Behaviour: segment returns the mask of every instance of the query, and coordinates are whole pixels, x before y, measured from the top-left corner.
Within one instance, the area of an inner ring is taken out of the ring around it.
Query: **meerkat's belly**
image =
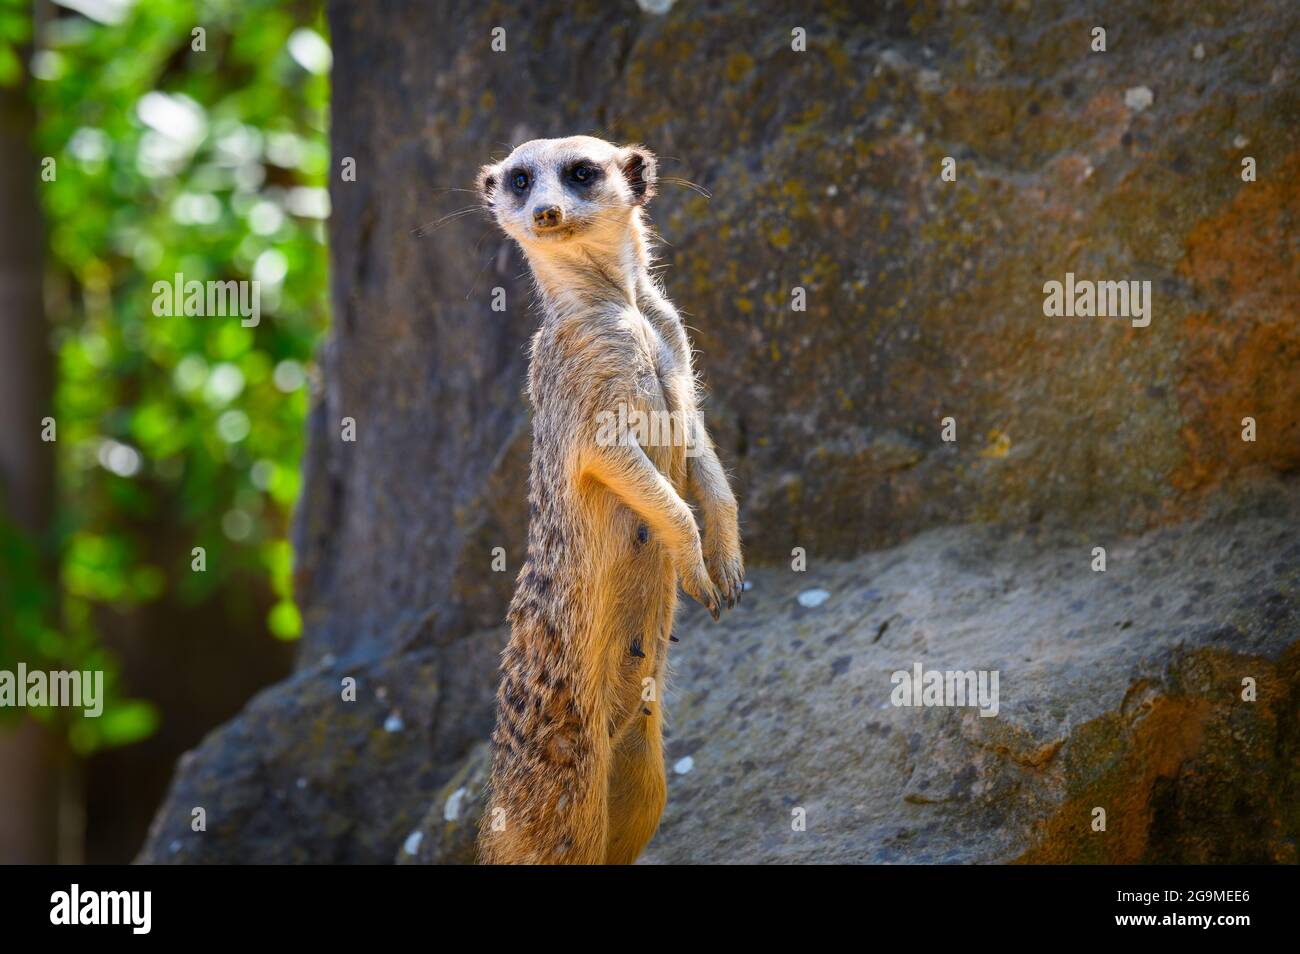
[[[597,625],[604,635],[609,691],[607,702],[610,735],[615,738],[661,703],[661,675],[668,648],[676,602],[677,578],[671,554],[640,516],[609,493],[599,503],[598,524],[606,538],[602,542],[601,592],[605,594]],[[680,383],[671,379],[677,369],[671,368],[665,373],[646,374],[638,383],[637,396],[628,416],[631,435],[679,493],[685,494],[687,425],[674,394]]]

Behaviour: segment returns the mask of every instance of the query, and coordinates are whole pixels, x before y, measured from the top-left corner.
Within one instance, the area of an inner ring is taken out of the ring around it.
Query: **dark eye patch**
[[[590,187],[604,174],[600,166],[587,160],[579,160],[571,163],[566,167],[564,177],[567,182],[578,188]]]
[[[531,184],[532,179],[526,169],[515,169],[509,175],[509,181],[512,187],[517,194],[525,193]]]

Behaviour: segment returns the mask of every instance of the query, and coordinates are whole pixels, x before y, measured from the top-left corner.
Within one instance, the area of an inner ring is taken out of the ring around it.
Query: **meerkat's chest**
[[[651,323],[641,318],[638,329],[639,351],[636,374],[636,389],[638,400],[646,410],[674,411],[681,407],[681,386],[690,370],[683,368],[679,357]]]
[[[645,322],[643,360],[637,384],[637,440],[661,471],[673,479],[681,468],[690,432],[689,405],[685,398],[690,382],[690,368],[683,366],[681,358],[649,322]]]

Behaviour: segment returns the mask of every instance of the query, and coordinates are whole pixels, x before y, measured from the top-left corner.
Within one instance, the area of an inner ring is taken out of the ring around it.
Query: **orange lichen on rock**
[[[1180,431],[1186,450],[1186,463],[1171,475],[1173,485],[1183,490],[1214,486],[1231,473],[1256,466],[1283,473],[1300,467],[1300,268],[1291,236],[1292,224],[1300,215],[1300,155],[1293,154],[1278,168],[1255,183],[1243,183],[1236,196],[1221,213],[1199,224],[1190,235],[1180,271],[1192,281],[1209,310],[1189,316],[1184,327],[1183,372],[1178,391],[1185,421]],[[1256,441],[1243,441],[1243,418],[1255,419]]]

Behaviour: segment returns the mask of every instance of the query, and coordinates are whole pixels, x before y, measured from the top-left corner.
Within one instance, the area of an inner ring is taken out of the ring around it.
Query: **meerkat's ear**
[[[657,162],[655,156],[647,149],[637,144],[623,147],[620,163],[622,172],[631,190],[635,205],[644,205],[654,196],[657,177]]]
[[[499,180],[499,173],[497,165],[483,165],[479,171],[476,183],[479,194],[485,200],[490,200]]]

